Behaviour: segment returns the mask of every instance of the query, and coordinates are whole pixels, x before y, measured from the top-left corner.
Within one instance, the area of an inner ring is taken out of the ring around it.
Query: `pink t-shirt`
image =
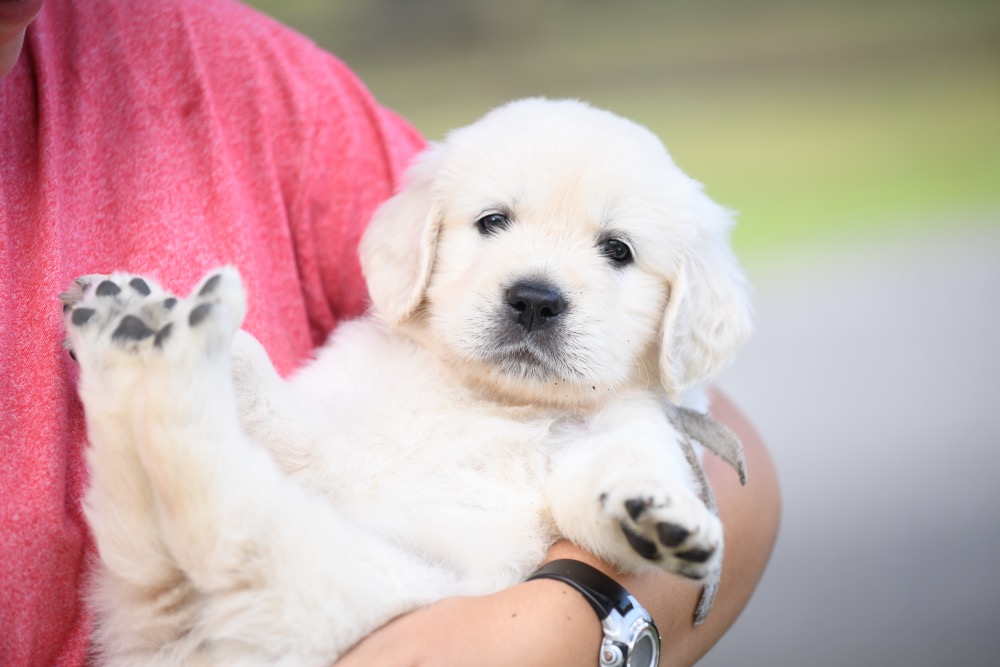
[[[28,31],[24,51],[12,71],[0,80],[0,665],[82,665],[86,656],[89,621],[79,599],[94,550],[79,508],[85,485],[83,415],[75,393],[76,367],[63,349],[59,294],[77,275],[121,269],[152,276],[174,291],[186,293],[206,270],[228,263],[240,268],[250,295],[246,327],[261,340],[282,372],[293,370],[341,319],[363,311],[366,296],[355,253],[359,235],[375,206],[390,194],[410,156],[424,144],[409,126],[377,105],[344,65],[306,40],[253,11],[225,0],[49,0]]]

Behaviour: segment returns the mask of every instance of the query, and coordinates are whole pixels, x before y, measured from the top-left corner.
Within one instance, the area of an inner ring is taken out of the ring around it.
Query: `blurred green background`
[[[990,214],[1000,208],[1000,2],[969,0],[672,0],[548,0],[254,0],[250,3],[301,31],[349,63],[383,103],[401,113],[431,139],[441,138],[448,129],[471,122],[490,108],[514,97],[537,95],[578,97],[637,120],[659,134],[683,169],[706,184],[712,197],[741,213],[734,244],[751,269],[802,247],[816,249],[869,236],[999,217]]]

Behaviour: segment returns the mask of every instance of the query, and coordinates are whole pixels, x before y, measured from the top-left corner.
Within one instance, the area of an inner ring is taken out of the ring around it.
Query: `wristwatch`
[[[528,580],[544,578],[559,580],[575,588],[586,598],[597,614],[603,626],[603,637],[599,659],[599,667],[654,667],[659,663],[660,639],[659,633],[650,615],[637,600],[615,581],[598,570],[580,561],[565,559],[550,562],[531,575]]]

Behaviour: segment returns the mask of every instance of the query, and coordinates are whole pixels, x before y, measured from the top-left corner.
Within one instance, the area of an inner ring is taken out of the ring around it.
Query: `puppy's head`
[[[712,378],[751,330],[746,283],[727,242],[732,218],[677,168],[657,138],[637,124],[577,102],[531,99],[500,107],[475,124],[451,133],[444,143],[428,149],[411,168],[406,186],[379,209],[361,243],[361,257],[375,312],[389,324],[415,327],[444,360],[470,381],[507,400],[573,406],[597,405],[623,390],[661,385],[675,402],[692,386]]]

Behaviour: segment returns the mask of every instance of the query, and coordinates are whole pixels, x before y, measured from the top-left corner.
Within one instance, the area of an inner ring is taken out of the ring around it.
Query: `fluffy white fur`
[[[428,150],[412,167],[407,185],[378,211],[362,243],[361,255],[373,302],[371,316],[341,326],[314,360],[287,381],[277,376],[260,344],[238,329],[245,305],[238,275],[224,268],[174,306],[154,283],[123,275],[85,277],[64,297],[70,342],[81,367],[80,393],[86,410],[92,483],[85,506],[101,555],[91,600],[97,615],[96,643],[102,663],[113,665],[325,665],[391,617],[445,596],[491,592],[525,579],[560,535],[627,569],[655,566],[698,580],[717,574],[722,552],[722,525],[705,504],[665,408],[666,400],[706,407],[699,387],[728,360],[750,330],[745,282],[727,243],[732,219],[677,168],[654,135],[627,120],[573,101],[523,100],[501,108]],[[524,280],[559,292],[565,305],[544,330],[521,327],[507,290]],[[610,239],[628,245],[635,261],[619,263],[608,256]],[[507,223],[484,233],[476,221],[497,214]]]

